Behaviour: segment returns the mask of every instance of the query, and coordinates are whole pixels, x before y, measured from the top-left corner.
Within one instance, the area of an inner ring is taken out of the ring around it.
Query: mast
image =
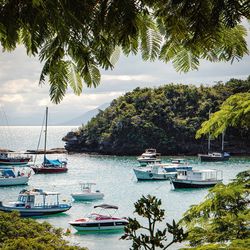
[[[222,142],[221,149],[223,153],[224,151],[224,138],[225,134],[223,130],[222,137]]]
[[[48,115],[48,107],[46,107],[45,123],[45,136],[44,151],[44,164],[46,160],[46,153],[47,139],[47,129]]]
[[[208,154],[210,151],[211,143],[210,132],[209,130],[208,137]],[[210,118],[211,108],[210,110],[209,108],[209,120]]]

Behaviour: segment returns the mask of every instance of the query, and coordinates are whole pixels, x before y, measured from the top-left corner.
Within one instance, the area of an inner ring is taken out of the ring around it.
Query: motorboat
[[[153,166],[154,165],[162,168],[166,170],[164,171],[171,172],[177,172],[177,170],[190,170],[192,169],[192,165],[191,167],[188,162],[184,159],[175,158],[170,160],[172,161],[168,163],[162,163],[149,165],[149,166]]]
[[[92,191],[92,186],[95,185],[96,185],[96,183],[84,182],[80,182],[81,192],[77,193],[72,193],[71,195],[75,201],[90,201],[99,199],[103,199],[104,195],[104,194],[99,191],[100,190]]]
[[[221,170],[207,169],[205,170],[177,170],[177,176],[173,179],[171,181],[172,185],[173,183],[174,188],[201,188],[212,187],[219,183],[222,183],[222,172]]]
[[[45,118],[45,131],[44,150],[44,154],[43,161],[41,165],[37,165],[35,164],[31,166],[31,167],[36,174],[41,174],[60,173],[64,173],[68,171],[67,164],[67,160],[62,160],[64,161],[57,159],[53,160],[47,159],[46,155],[47,145],[47,136],[48,118],[48,107],[46,107]],[[39,140],[40,142],[40,139]]]
[[[24,165],[28,164],[28,163],[31,159],[31,157],[26,155],[23,155],[19,153],[17,153],[11,152],[13,153],[5,152],[0,152],[0,165]]]
[[[85,231],[87,232],[92,231],[96,231],[117,230],[123,230],[126,225],[128,224],[128,220],[124,218],[115,217],[115,213],[117,212],[118,208],[117,206],[105,204],[101,204],[101,205],[94,206],[94,209],[99,209],[101,210],[97,213],[92,213],[89,215],[83,218],[77,219],[74,221],[69,222],[70,225],[74,227],[77,231]]]
[[[59,203],[59,197],[60,193],[56,192],[47,192],[40,189],[26,190],[24,189],[19,193],[18,198],[16,202],[11,202],[7,205],[4,205],[1,200],[0,203],[0,211],[7,212],[18,211],[22,217],[38,216],[42,216],[46,215],[55,214],[67,211],[71,208],[71,205],[67,203]]]
[[[31,174],[31,170],[27,175],[24,170],[19,171],[18,169],[17,174],[14,169],[10,169],[10,168],[8,169],[0,169],[0,186],[9,186],[20,185],[24,185],[28,183],[29,178]]]
[[[161,161],[162,160],[158,157],[160,157],[160,153],[158,153],[157,154],[156,149],[149,148],[151,149],[146,149],[144,153],[140,156],[137,159],[141,166],[146,166],[147,164],[156,163],[160,163]]]
[[[211,152],[213,153],[203,154],[198,154],[199,159],[202,161],[211,162],[224,161],[228,161],[230,157],[230,154],[225,152]]]
[[[170,172],[167,171],[162,167],[156,164],[154,165],[143,167],[134,168],[133,170],[136,176],[138,181],[143,180],[168,180],[171,178],[175,177],[177,173],[176,171]]]

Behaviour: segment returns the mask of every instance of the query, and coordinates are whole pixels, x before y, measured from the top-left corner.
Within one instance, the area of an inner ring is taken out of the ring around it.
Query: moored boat
[[[118,207],[116,206],[106,204],[102,204],[100,205],[94,206],[95,209],[100,209],[102,210],[98,213],[92,213],[86,217],[78,219],[74,221],[69,222],[69,224],[73,226],[77,231],[96,231],[117,230],[123,230],[126,225],[128,224],[128,220],[124,218],[115,217],[114,214],[118,209]],[[112,214],[108,211],[116,211],[112,213]]]
[[[24,185],[28,183],[29,178],[31,174],[31,171],[27,174],[23,171],[18,170],[16,174],[14,170],[15,169],[10,169],[10,168],[8,169],[0,169],[0,186],[9,186],[20,185]]]
[[[176,178],[172,179],[171,182],[173,184],[174,188],[203,188],[212,187],[219,183],[222,183],[222,172],[221,170],[207,169],[205,170],[177,170],[177,174]]]
[[[43,161],[41,165],[35,165],[31,166],[31,167],[36,174],[41,174],[60,173],[64,173],[68,171],[67,165],[67,161],[66,160],[62,161],[58,159],[52,160],[47,159],[46,155],[47,143],[47,133],[48,115],[48,107],[46,107],[45,118],[45,131],[44,150],[44,154]]]
[[[24,165],[28,164],[28,163],[31,159],[31,157],[23,155],[20,153],[16,153],[0,152],[0,165]]]
[[[177,173],[175,172],[168,172],[163,168],[160,166],[156,165],[149,166],[143,167],[134,168],[133,170],[135,174],[138,181],[143,180],[168,180],[171,178],[175,177]]]
[[[11,202],[7,205],[4,205],[1,200],[0,205],[0,211],[7,212],[18,211],[22,217],[39,216],[54,214],[64,212],[70,209],[71,205],[67,203],[59,203],[59,195],[61,195],[57,192],[46,192],[40,189],[26,190],[25,189],[20,192],[18,196],[18,200],[15,202]],[[48,197],[56,197],[56,199],[50,203],[47,201]]]
[[[230,157],[230,154],[225,152],[211,152],[213,153],[203,154],[198,154],[199,159],[202,161],[211,162],[224,161],[228,161]]]
[[[161,161],[162,160],[158,157],[160,157],[160,153],[158,153],[157,154],[156,149],[149,148],[151,149],[146,149],[144,153],[140,156],[137,159],[141,166],[146,166],[148,164],[156,163],[160,163]]]
[[[85,182],[87,183],[81,182],[83,183],[80,183],[81,188],[81,192],[77,193],[72,193],[71,196],[72,196],[74,200],[79,201],[90,201],[99,199],[103,199],[104,195],[104,194],[99,191],[100,190],[92,191],[92,186],[97,184],[95,183]]]

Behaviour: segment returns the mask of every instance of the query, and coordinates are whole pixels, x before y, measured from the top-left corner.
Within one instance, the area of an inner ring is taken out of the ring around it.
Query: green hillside
[[[114,100],[110,106],[89,121],[86,125],[81,127],[74,134],[76,137],[72,140],[68,140],[65,147],[68,151],[75,152],[95,152],[105,154],[128,155],[134,155],[142,153],[147,148],[152,147],[164,155],[191,155],[206,151],[206,137],[199,140],[195,140],[195,134],[202,122],[208,119],[209,109],[213,112],[217,111],[222,102],[231,95],[240,92],[250,91],[250,77],[246,80],[231,79],[228,83],[218,83],[212,87],[203,86],[197,87],[192,85],[172,84],[167,85],[157,88],[137,88]],[[240,128],[238,129],[229,129],[226,133],[226,142],[225,149],[230,152],[236,154],[246,154],[250,152],[250,134],[248,128]],[[212,142],[212,149],[219,150],[220,146],[219,138]],[[73,133],[69,133],[65,140],[72,138]]]

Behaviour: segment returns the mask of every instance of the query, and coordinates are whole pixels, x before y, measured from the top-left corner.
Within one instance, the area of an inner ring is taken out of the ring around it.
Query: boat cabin
[[[93,185],[96,185],[96,183],[86,182],[80,182],[81,190],[83,192],[85,192],[90,193]],[[101,192],[98,190],[96,190],[96,192]]]
[[[42,208],[48,207],[46,208],[53,207],[57,207],[61,206],[59,202],[59,194],[61,193],[55,192],[46,192],[41,189],[25,190],[24,188],[19,194],[17,202],[14,202],[15,207],[23,207],[27,208],[38,207],[44,207]],[[55,197],[51,199],[50,200],[51,197]]]
[[[217,180],[221,180],[222,178],[222,171],[220,170],[209,169],[205,170],[187,170],[181,169],[183,170],[177,170],[177,180],[189,180],[198,181]]]

